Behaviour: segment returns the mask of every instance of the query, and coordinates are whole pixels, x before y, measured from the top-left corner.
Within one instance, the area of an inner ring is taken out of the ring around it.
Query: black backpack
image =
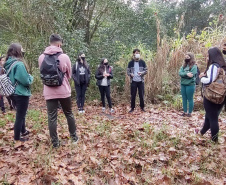
[[[40,74],[43,84],[47,86],[53,87],[57,86],[61,86],[63,81],[64,75],[65,73],[62,72],[59,67],[60,62],[58,58],[61,53],[57,53],[53,55],[49,55],[45,54],[45,57],[41,65],[40,70]]]

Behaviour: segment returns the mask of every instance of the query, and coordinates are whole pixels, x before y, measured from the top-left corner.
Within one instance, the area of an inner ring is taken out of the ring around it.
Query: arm
[[[185,73],[183,66],[182,66],[179,71],[179,75],[184,78],[188,78],[187,73],[186,71]]]
[[[204,85],[208,85],[210,84],[216,79],[218,74],[218,70],[217,66],[213,65],[210,65],[210,66],[206,74],[207,74],[206,77],[202,77],[201,79],[201,83],[206,84]]]
[[[72,77],[75,82],[76,79],[76,64],[74,64],[72,70]]]
[[[90,79],[91,75],[89,66],[88,64],[87,70],[88,74],[88,78]]]
[[[103,74],[99,73],[99,67],[98,67],[95,74],[95,78],[99,80],[103,79],[104,78]]]
[[[133,77],[133,74],[131,70],[131,61],[130,61],[127,68],[127,75],[131,77]]]
[[[23,63],[21,62],[16,66],[15,75],[15,80],[21,84],[26,87],[26,86],[30,86],[32,84],[33,80],[33,76],[32,76],[29,74],[28,73]]]
[[[106,78],[113,79],[113,67],[111,65],[109,68],[110,72],[108,77]]]
[[[139,76],[143,76],[147,74],[147,67],[145,62],[143,60],[143,63],[144,71],[140,73],[142,74]]]
[[[62,59],[64,59],[67,65],[66,72],[65,72],[68,79],[70,79],[72,75],[71,64],[71,63],[70,59],[68,55],[64,54],[61,54],[59,57],[62,57],[60,56],[63,55],[61,56],[65,58]]]
[[[188,78],[192,78],[195,77],[196,73],[197,75],[197,66],[195,64],[190,71],[191,74],[192,72],[193,76],[191,77],[188,76]]]

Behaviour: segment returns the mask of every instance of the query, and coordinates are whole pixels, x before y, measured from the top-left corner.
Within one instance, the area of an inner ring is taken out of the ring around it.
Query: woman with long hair
[[[225,101],[221,104],[216,104],[210,101],[204,96],[204,108],[206,113],[205,116],[205,120],[203,126],[201,130],[197,129],[194,131],[198,134],[204,135],[210,128],[212,138],[211,136],[212,141],[217,142],[218,140],[218,135],[219,129],[218,118],[221,111],[226,101]],[[215,47],[208,49],[207,66],[206,70],[205,72],[200,74],[201,82],[204,86],[204,88],[209,85],[214,81],[215,81],[218,75],[219,71],[220,67],[221,68],[225,71],[226,71],[226,64],[224,60],[223,56],[219,48]]]
[[[191,117],[191,113],[192,113],[194,105],[194,99],[193,101],[194,96],[196,80],[197,69],[197,65],[195,65],[195,61],[194,54],[189,52],[185,56],[184,63],[182,67],[180,68],[179,73],[179,74],[181,78],[181,90],[183,106],[183,112],[182,116],[186,116]],[[188,109],[187,103],[189,103],[189,109],[187,114],[187,107]]]
[[[73,65],[72,72],[72,77],[74,81],[77,97],[77,104],[79,112],[80,113],[85,113],[84,108],[85,96],[86,90],[90,81],[90,71],[89,66],[85,58],[85,54],[83,53],[79,53],[76,63]]]
[[[113,113],[114,111],[114,109],[112,109],[112,104],[110,94],[110,79],[114,78],[113,77],[113,74],[112,69],[113,69],[109,64],[107,59],[106,58],[102,58],[100,64],[98,67],[96,72],[95,77],[97,80],[97,85],[98,85],[101,97],[102,105],[102,110],[104,113],[106,109],[105,106],[105,94],[106,96],[110,110],[110,113]]]
[[[14,140],[17,141],[25,141],[29,139],[27,138],[23,137],[29,134],[29,132],[26,128],[25,123],[25,119],[28,107],[29,102],[29,98],[31,95],[30,85],[31,85],[33,81],[33,77],[28,73],[28,69],[23,57],[23,49],[21,45],[17,43],[14,43],[9,46],[7,53],[6,60],[4,67],[7,72],[11,67],[11,69],[8,75],[12,83],[15,87],[15,91],[13,95],[11,95],[11,98],[14,103],[16,107],[16,118],[14,126]]]

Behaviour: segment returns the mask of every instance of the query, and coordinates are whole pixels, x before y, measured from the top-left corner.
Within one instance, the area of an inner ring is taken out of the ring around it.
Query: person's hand
[[[108,73],[105,74],[107,78],[109,76],[111,75]]]
[[[206,74],[205,73],[201,73],[199,76],[199,78],[203,78],[201,77],[206,76]]]
[[[134,74],[133,73],[129,74],[132,76],[130,77],[134,77]]]
[[[138,74],[140,77],[142,73],[140,72],[138,72]]]
[[[193,77],[194,75],[193,74],[189,72],[190,73],[187,73],[188,78],[189,77]]]

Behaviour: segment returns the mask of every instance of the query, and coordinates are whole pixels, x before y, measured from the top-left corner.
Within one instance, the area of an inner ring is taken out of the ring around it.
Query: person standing
[[[194,54],[192,53],[187,53],[185,56],[184,63],[182,67],[180,68],[179,73],[179,74],[181,78],[181,90],[183,106],[183,112],[182,116],[186,116],[190,117],[194,107],[194,95],[196,82],[197,66],[196,64],[195,66],[195,61]],[[189,109],[187,114],[187,107],[188,109],[187,103],[189,103]]]
[[[59,62],[59,68],[62,73],[64,73],[62,84],[59,86],[50,86],[44,85],[44,89],[43,93],[46,101],[48,116],[48,126],[52,144],[54,148],[58,148],[60,146],[60,142],[58,138],[57,129],[57,115],[59,102],[62,107],[62,108],[67,120],[71,140],[73,144],[77,143],[78,139],[76,132],[76,127],[75,120],[74,116],[72,112],[71,93],[71,89],[70,85],[69,80],[71,77],[71,63],[70,59],[68,55],[64,54],[62,49],[61,48],[61,47],[63,43],[63,39],[57,34],[52,34],[49,39],[50,45],[45,50],[43,54],[41,54],[38,60],[40,69],[41,68],[43,68],[42,63],[49,57],[57,57],[57,58]]]
[[[203,135],[210,129],[211,131],[211,140],[215,142],[219,141],[218,140],[219,127],[218,118],[222,109],[226,102],[226,98],[221,104],[217,104],[210,101],[205,97],[205,92],[204,94],[204,98],[203,102],[205,111],[206,112],[203,126],[201,130],[197,129],[195,129],[195,133]],[[205,72],[200,74],[201,82],[204,86],[204,88],[211,84],[212,82],[216,80],[220,70],[218,69],[222,68],[225,72],[226,70],[226,63],[221,52],[219,48],[215,47],[208,49],[207,67]]]
[[[33,77],[28,73],[28,68],[24,60],[22,50],[23,52],[23,49],[21,45],[16,43],[14,43],[9,46],[9,48],[7,52],[6,61],[4,65],[4,67],[6,71],[6,73],[9,69],[10,71],[8,75],[12,83],[15,87],[15,91],[13,95],[9,96],[12,100],[16,107],[16,118],[14,126],[14,140],[17,141],[26,141],[29,139],[23,136],[25,136],[29,134],[29,132],[26,128],[25,119],[28,107],[29,101],[29,97],[31,96],[31,92],[30,85],[31,85],[33,81]]]
[[[5,56],[1,56],[0,59],[0,74],[4,74],[4,71],[3,66],[5,62]],[[0,106],[3,114],[5,114],[5,109],[3,96],[0,96]]]
[[[90,71],[89,66],[85,58],[85,54],[84,53],[80,53],[78,56],[76,63],[73,66],[72,73],[72,77],[74,81],[76,92],[77,106],[80,114],[81,113],[85,113],[84,107],[85,97],[86,90],[90,81]]]
[[[138,49],[134,49],[133,52],[133,59],[129,62],[127,70],[127,75],[130,76],[131,86],[131,110],[128,112],[131,113],[134,111],[135,107],[135,103],[137,91],[138,89],[138,92],[140,100],[140,105],[141,111],[145,111],[144,108],[144,76],[147,72],[147,67],[145,62],[141,59],[140,54],[140,50]]]
[[[97,85],[98,85],[101,97],[102,105],[102,110],[104,113],[106,109],[105,106],[105,94],[106,96],[110,110],[110,113],[114,113],[114,108],[113,110],[112,105],[110,93],[110,79],[114,78],[113,77],[113,69],[109,64],[107,59],[106,58],[102,58],[104,59],[101,59],[101,62],[97,69],[95,76],[95,77],[97,80]]]

